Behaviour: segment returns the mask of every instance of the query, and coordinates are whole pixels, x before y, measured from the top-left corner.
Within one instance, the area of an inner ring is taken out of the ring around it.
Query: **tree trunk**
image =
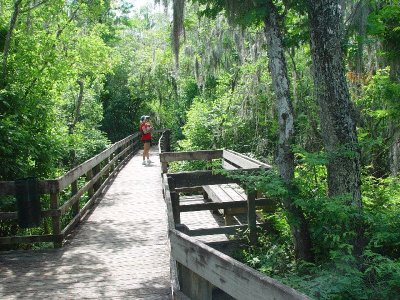
[[[74,134],[74,132],[76,125],[79,120],[80,116],[80,112],[82,104],[83,98],[84,89],[84,85],[83,81],[78,79],[76,82],[79,86],[79,93],[77,97],[76,105],[72,123],[69,126],[69,133],[70,135]],[[76,166],[76,152],[72,145],[71,144],[70,157],[70,167],[73,168]]]
[[[267,41],[267,49],[269,60],[269,69],[271,74],[273,86],[276,95],[278,112],[279,132],[278,154],[276,160],[280,175],[289,188],[294,177],[294,156],[291,147],[294,135],[293,116],[293,110],[290,97],[289,86],[286,63],[282,42],[282,38],[278,21],[278,14],[272,0],[267,0],[267,7],[268,13],[265,19],[265,30]],[[296,257],[308,261],[312,261],[313,257],[310,236],[307,222],[301,209],[293,204],[293,199],[288,197],[283,200],[284,207],[290,215],[290,219],[294,218],[295,222],[289,221],[294,242]]]
[[[10,21],[9,29],[8,29],[4,44],[3,56],[2,67],[0,82],[0,88],[4,88],[6,86],[7,78],[7,70],[8,58],[10,47],[11,39],[17,20],[20,10],[20,8],[22,0],[16,0],[14,4],[14,8]]]
[[[79,86],[79,93],[77,99],[74,116],[73,121],[73,127],[74,129],[76,125],[79,120],[80,116],[80,112],[82,104],[84,88],[84,84],[82,80],[77,80],[76,82]]]
[[[389,124],[389,128],[390,136],[392,136],[391,141],[391,145],[389,150],[390,166],[391,175],[396,178],[399,174],[400,164],[400,131],[399,127],[395,121],[394,120],[390,120]]]
[[[344,67],[341,47],[342,27],[341,7],[337,0],[308,0],[311,41],[311,49],[313,64],[315,96],[319,105],[320,111],[321,126],[324,145],[328,156],[327,170],[328,174],[328,196],[349,195],[349,204],[353,205],[359,209],[361,215],[362,211],[360,171],[360,157],[355,124],[351,114],[351,106],[349,93],[344,73]],[[361,220],[354,220],[356,237],[353,243],[355,256],[360,258],[363,248],[363,226]]]
[[[360,6],[358,14],[357,27],[358,36],[357,45],[356,62],[356,66],[355,68],[357,73],[360,78],[361,79],[364,74],[364,49],[367,27],[369,11],[369,7],[368,4],[366,0],[360,0]]]
[[[172,47],[175,60],[175,66],[177,70],[179,67],[179,57],[180,39],[180,35],[183,33],[184,27],[183,28],[184,12],[185,0],[173,0],[173,15],[172,36]]]

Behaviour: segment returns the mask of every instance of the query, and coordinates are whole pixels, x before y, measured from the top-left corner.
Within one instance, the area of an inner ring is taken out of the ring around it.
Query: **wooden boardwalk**
[[[170,260],[167,237],[166,209],[162,194],[159,159],[153,151],[151,158],[155,163],[150,166],[141,166],[141,153],[133,157],[114,179],[111,185],[101,198],[94,210],[78,228],[63,248],[53,250],[31,251],[19,251],[0,254],[0,299],[167,299],[171,299],[169,267]]]

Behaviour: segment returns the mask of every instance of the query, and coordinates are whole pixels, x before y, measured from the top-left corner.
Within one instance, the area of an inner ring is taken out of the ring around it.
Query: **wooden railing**
[[[202,186],[207,185],[214,185],[234,183],[241,183],[237,180],[222,174],[215,174],[209,170],[196,171],[175,173],[168,173],[166,178],[170,190],[172,210],[174,221],[180,230],[192,236],[219,234],[233,234],[241,229],[248,229],[250,241],[256,242],[256,207],[274,206],[274,199],[268,199],[261,197],[257,197],[257,191],[248,191],[247,196],[247,201],[214,202],[194,204],[189,204],[181,205],[179,194],[180,192],[202,190]],[[262,162],[252,159],[241,154],[230,150],[202,150],[200,151],[160,153],[162,172],[166,173],[168,169],[168,163],[177,161],[192,160],[201,160],[210,161],[214,159],[221,159],[223,168],[228,172],[233,174],[239,170],[243,172],[253,172],[261,168],[268,169],[272,167]],[[235,225],[212,228],[192,230],[188,229],[184,224],[180,224],[180,214],[184,212],[223,209],[233,209],[242,208],[247,209],[248,225]]]
[[[76,167],[57,179],[39,181],[39,192],[42,199],[49,194],[50,205],[50,209],[41,210],[41,218],[51,217],[52,231],[48,234],[19,236],[12,236],[0,237],[0,245],[23,244],[28,244],[40,242],[53,242],[55,247],[61,247],[64,239],[80,221],[85,215],[90,207],[94,204],[95,200],[104,189],[109,181],[141,146],[139,133],[136,133],[114,144],[99,154]],[[15,196],[15,181],[0,181],[0,196]],[[15,210],[14,212],[0,212],[0,221],[7,220],[18,220],[18,214]],[[68,200],[61,204],[60,201],[60,194],[70,190],[70,196]],[[61,217],[69,213],[71,217],[67,225],[62,226]],[[88,200],[81,208],[79,204],[81,198],[86,195]],[[162,134],[167,130],[157,130],[153,134]],[[169,140],[165,140],[163,147],[170,147],[167,144]],[[83,184],[83,186],[79,188],[78,183]]]
[[[296,299],[309,299],[308,297],[245,265],[190,236],[189,235],[233,234],[237,227],[228,226],[210,229],[190,230],[180,222],[180,213],[186,211],[210,210],[228,207],[234,207],[239,203],[206,203],[187,205],[179,205],[179,191],[193,191],[204,185],[237,182],[223,175],[217,175],[209,171],[197,171],[193,172],[171,173],[163,173],[163,191],[168,214],[169,237],[171,252],[171,259],[170,264],[173,299],[191,299],[195,300],[216,299]],[[160,153],[160,160],[165,164],[162,170],[167,170],[168,162],[183,160],[203,160],[222,159],[222,163],[225,169],[234,170],[240,168],[246,168],[250,171],[261,167],[270,168],[270,166],[235,152],[227,150],[201,151],[174,153]],[[264,205],[269,199],[253,199],[247,203],[248,211],[255,211],[255,205]],[[255,217],[247,219],[255,221]]]

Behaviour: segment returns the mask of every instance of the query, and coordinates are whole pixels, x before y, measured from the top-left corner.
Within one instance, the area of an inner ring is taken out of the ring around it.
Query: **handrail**
[[[46,194],[50,194],[50,209],[41,211],[41,217],[52,217],[52,233],[44,235],[16,236],[0,237],[0,245],[23,243],[53,242],[55,247],[61,247],[64,239],[86,214],[89,208],[93,205],[95,200],[101,193],[111,178],[130,158],[139,148],[139,133],[135,133],[113,144],[97,155],[93,157],[56,179],[42,180],[39,181],[39,192],[41,195]],[[0,181],[0,196],[11,195],[15,195],[15,181]],[[64,190],[71,185],[71,197],[60,206],[60,193]],[[17,212],[0,212],[0,220],[14,220],[18,218]],[[61,217],[70,210],[72,210],[72,220],[63,228],[61,228]],[[81,209],[79,206],[79,201],[84,194],[87,194],[89,199]],[[78,188],[78,179],[84,175],[86,182],[83,187]],[[167,132],[166,128],[153,132]]]
[[[194,300],[199,299],[212,299],[213,289],[218,288],[235,299],[279,299],[308,300],[309,298],[303,294],[251,268],[191,237],[183,231],[182,232],[176,229],[186,227],[182,224],[176,224],[176,208],[174,190],[174,181],[167,178],[172,174],[163,174],[163,191],[167,209],[167,215],[169,230],[168,232],[171,251],[171,260],[170,264],[171,278],[171,286],[174,299],[182,299],[189,298]],[[206,204],[203,208],[210,209]],[[198,231],[205,230],[210,234],[206,229],[199,229]]]
[[[69,185],[74,181],[86,173],[95,166],[102,162],[112,154],[119,148],[125,146],[129,142],[133,140],[139,136],[139,132],[129,136],[115,143],[105,150],[99,154],[81,164],[58,178],[57,177],[59,191],[63,190],[63,189]]]
[[[290,300],[310,300],[310,298],[288,286],[285,285],[266,275],[259,272],[220,252],[193,238],[172,228],[169,232],[171,247],[171,257],[187,269],[180,269],[185,271],[187,277],[195,278],[194,283],[200,284],[204,281],[212,285],[208,291],[202,291],[203,295],[207,293],[212,294],[212,286],[219,288],[227,294],[236,299],[247,300],[259,299]],[[191,293],[192,291],[186,290],[187,296],[196,299]],[[196,274],[198,278],[188,275],[192,273]]]

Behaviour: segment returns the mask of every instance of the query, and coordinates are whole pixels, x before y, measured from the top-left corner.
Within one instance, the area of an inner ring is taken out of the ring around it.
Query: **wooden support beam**
[[[188,268],[183,265],[178,263],[178,276],[180,284],[181,290],[185,295],[194,300],[207,300],[212,299],[212,294],[213,286],[208,281],[204,279]]]
[[[39,183],[39,193],[42,194],[47,194],[60,191],[58,180],[40,180]],[[7,196],[7,195],[11,196],[15,195],[15,182],[13,181],[0,181],[0,196]]]
[[[221,184],[230,183],[236,183],[238,180],[233,179],[221,174],[215,174],[211,171],[190,171],[192,172],[168,173],[168,174],[174,181],[175,188],[189,187],[207,185]]]
[[[203,193],[203,189],[202,186],[194,186],[192,187],[187,187],[179,188],[175,188],[175,191],[179,193],[198,193],[202,194]]]
[[[249,239],[251,244],[256,244],[257,242],[256,221],[256,207],[255,203],[256,191],[249,191],[247,197],[247,204],[248,208],[247,211],[247,215],[249,234]]]
[[[237,234],[238,230],[244,230],[248,228],[248,225],[231,225],[227,226],[217,227],[211,228],[191,229],[180,227],[178,225],[177,230],[182,229],[184,230],[182,232],[190,236],[197,236],[214,235],[219,234],[232,235]]]
[[[161,169],[163,174],[168,172],[168,163],[165,162],[161,162]]]
[[[175,181],[172,177],[168,176],[167,179],[168,186],[169,190],[169,197],[171,204],[172,211],[174,224],[180,224],[180,209],[179,211],[180,203],[179,195],[175,190],[176,186]]]
[[[100,178],[96,179],[93,185],[93,188],[95,192],[99,189],[100,185],[101,185]],[[96,176],[100,171],[100,165],[97,165],[93,167],[92,171],[94,176]]]
[[[54,248],[58,248],[62,247],[61,223],[60,217],[61,216],[53,216],[52,219],[52,228],[53,232],[52,233],[54,237],[53,242]],[[59,193],[51,193],[50,196],[50,205],[51,209],[56,210],[58,210]],[[61,240],[60,240],[56,237],[60,237],[61,235]]]
[[[78,183],[76,179],[71,185],[71,198],[77,194],[78,190]],[[79,212],[80,208],[79,203],[79,198],[72,206],[72,212],[73,216],[76,216]]]
[[[86,177],[86,181],[87,183],[91,181],[93,177],[93,170],[91,169],[87,172]],[[88,189],[88,197],[90,198],[92,197],[94,193],[93,184],[91,184],[91,185]]]
[[[227,209],[232,208],[248,208],[248,202],[246,201],[228,201],[224,202],[213,202],[201,203],[181,205],[179,207],[179,211],[182,212],[187,212],[207,210]],[[256,199],[255,198],[254,203],[256,207],[261,207],[270,205],[273,203],[275,203],[274,200],[261,198],[260,199]]]
[[[174,222],[175,224],[179,224],[181,221],[180,217],[180,213],[179,194],[175,192],[170,192],[172,206],[173,212]]]
[[[0,245],[22,244],[28,244],[44,242],[51,242],[58,243],[63,240],[63,236],[62,234],[56,235],[51,234],[47,235],[38,235],[22,236],[0,237]]]
[[[17,220],[18,218],[18,212],[0,212],[0,220]],[[60,210],[58,209],[54,210],[50,209],[51,210],[47,210],[41,211],[41,217],[43,218],[47,217],[60,216],[61,214]]]
[[[174,221],[172,204],[171,202],[170,187],[168,183],[168,178],[166,174],[163,174],[162,178],[163,190],[164,197],[167,209],[167,213],[168,227],[170,229],[175,229],[175,225]]]
[[[160,154],[160,161],[163,162],[183,161],[186,160],[207,160],[218,159],[222,157],[222,150],[201,150],[197,151],[177,152],[164,152]]]

